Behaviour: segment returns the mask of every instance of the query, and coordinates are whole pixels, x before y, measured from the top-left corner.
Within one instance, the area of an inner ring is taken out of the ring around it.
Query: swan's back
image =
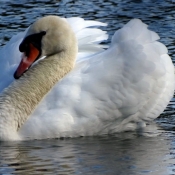
[[[74,70],[67,75],[62,81],[56,84],[53,88],[44,98],[29,119],[19,131],[24,138],[28,137],[33,138],[43,138],[68,137],[90,135],[98,135],[135,129],[139,126],[145,125],[145,121],[152,120],[160,115],[173,95],[175,82],[174,73],[174,67],[170,58],[167,54],[167,50],[165,46],[157,41],[159,37],[157,34],[147,29],[147,26],[139,20],[135,19],[116,32],[112,39],[111,45],[109,49],[93,56],[78,61]]]

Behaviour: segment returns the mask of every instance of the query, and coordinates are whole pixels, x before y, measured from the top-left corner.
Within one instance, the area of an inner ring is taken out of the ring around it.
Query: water
[[[149,137],[139,136],[135,133],[123,133],[110,136],[94,137],[87,137],[68,139],[56,139],[37,141],[0,143],[0,175],[21,174],[62,174],[81,174],[92,175],[96,174],[133,175],[175,175],[175,104],[173,100],[166,110],[157,121],[158,130],[161,134],[155,137]],[[110,36],[132,18],[139,18],[149,25],[149,28],[157,32],[161,37],[161,41],[168,47],[170,55],[174,62],[175,54],[175,2],[171,0],[108,0],[92,0],[88,1],[80,0],[65,0],[61,1],[55,0],[5,0],[1,0],[0,5],[0,47],[6,44],[9,39],[15,34],[23,30],[36,20],[36,18],[50,14],[68,17],[75,16],[80,16],[86,19],[93,19],[108,23],[108,31]]]
[[[89,137],[60,140],[51,139],[53,140],[36,141],[13,143],[3,143],[1,153],[1,168],[0,173],[8,174],[12,173],[17,174],[81,174],[102,175],[100,174],[122,175],[143,175],[147,174],[158,175],[175,174],[174,161],[175,156],[174,153],[175,146],[171,145],[172,143],[171,136],[173,135],[168,134],[161,136],[151,138],[143,137],[139,137],[132,134],[126,133],[117,136]]]

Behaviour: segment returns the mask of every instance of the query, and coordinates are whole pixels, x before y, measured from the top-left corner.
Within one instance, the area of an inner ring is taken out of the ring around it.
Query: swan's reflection
[[[1,159],[0,174],[6,173],[29,174],[33,173],[40,174],[47,174],[51,173],[58,174],[111,174],[130,175],[143,174],[160,175],[171,174],[173,170],[173,160],[170,149],[171,147],[171,139],[167,136],[145,137],[136,135],[133,133],[121,133],[115,136],[89,137],[58,140],[52,139],[54,140],[31,141],[25,142],[1,143],[1,148],[0,155]]]

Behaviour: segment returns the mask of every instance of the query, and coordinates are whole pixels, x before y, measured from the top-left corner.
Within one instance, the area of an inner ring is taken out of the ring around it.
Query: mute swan
[[[167,49],[164,45],[157,41],[160,37],[155,33],[147,29],[147,25],[136,19],[132,20],[114,34],[110,47],[103,52],[103,46],[98,45],[101,40],[107,39],[106,33],[98,29],[86,27],[97,25],[106,25],[93,21],[85,21],[80,18],[73,18],[65,19],[54,16],[47,16],[38,20],[29,27],[25,33],[20,34],[10,41],[1,52],[1,59],[2,63],[1,67],[5,72],[0,78],[2,82],[0,100],[0,140],[17,140],[40,139],[66,137],[86,136],[106,134],[137,129],[139,127],[145,127],[147,122],[158,117],[165,108],[173,95],[175,86],[174,67],[170,58],[167,53]],[[21,61],[17,69],[15,64],[19,62],[19,53],[16,48],[19,46],[19,51],[23,52]],[[76,61],[78,47],[77,46],[77,38],[79,49],[79,59]],[[16,68],[14,75],[18,80],[13,81],[12,73]],[[8,56],[10,48],[13,59]]]

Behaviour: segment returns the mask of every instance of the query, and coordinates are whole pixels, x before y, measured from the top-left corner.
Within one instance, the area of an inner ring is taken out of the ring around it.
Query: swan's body
[[[31,68],[19,79],[10,84],[13,80],[12,75],[15,65],[19,60],[4,61],[5,76],[10,76],[2,84],[0,88],[3,90],[0,97],[0,140],[20,140],[83,136],[90,135],[98,135],[137,129],[139,127],[145,126],[146,122],[155,119],[165,108],[173,95],[175,83],[174,71],[174,67],[170,58],[167,54],[167,50],[165,46],[157,41],[159,38],[157,34],[148,30],[146,25],[139,20],[132,20],[113,36],[111,45],[106,51],[102,51],[98,42],[106,38],[106,34],[98,29],[84,29],[73,23],[82,19],[78,18],[67,19],[71,26],[70,28],[65,20],[53,16],[43,18],[35,23],[27,30],[26,37],[44,31],[41,41],[42,51],[40,57],[47,56]],[[78,38],[79,47],[79,51],[83,51],[73,68],[76,59],[77,49],[76,38]],[[81,21],[85,26],[98,25],[102,25],[101,23]],[[22,74],[19,67],[15,74],[17,78]],[[88,57],[84,56],[98,51],[102,52]],[[21,44],[21,51],[26,44]],[[18,46],[22,40],[19,36]],[[6,48],[12,48],[12,46],[7,45]],[[25,38],[22,43],[26,43]],[[5,67],[9,65],[10,69]],[[91,31],[88,35],[87,31]],[[4,87],[7,87],[4,91]],[[75,31],[76,37],[74,36]]]

